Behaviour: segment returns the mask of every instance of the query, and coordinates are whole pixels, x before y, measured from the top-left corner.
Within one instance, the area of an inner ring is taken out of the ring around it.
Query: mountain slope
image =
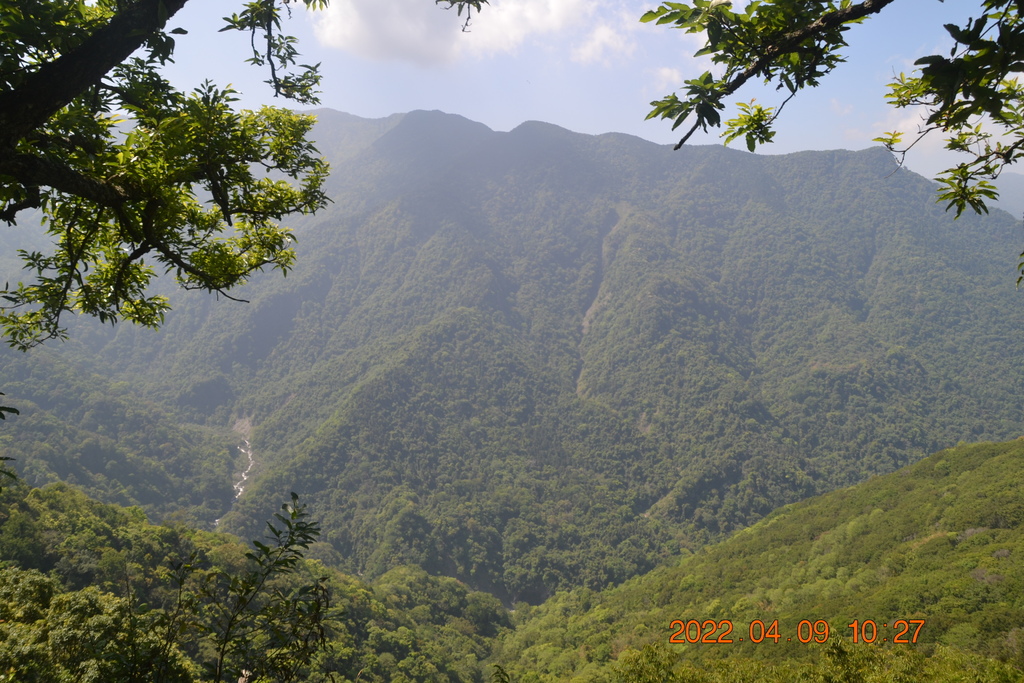
[[[943,451],[900,471],[780,509],[761,522],[695,554],[608,591],[596,593],[584,589],[562,594],[541,606],[517,614],[517,631],[503,639],[502,658],[510,671],[542,680],[613,680],[611,660],[627,648],[651,643],[666,644],[679,626],[670,626],[674,620],[714,620],[714,636],[733,643],[688,643],[685,635],[676,635],[673,651],[687,663],[698,664],[723,658],[778,663],[788,660],[820,659],[825,648],[816,644],[814,622],[824,621],[855,650],[874,648],[854,640],[850,623],[873,621],[875,626],[858,626],[858,638],[881,642],[902,639],[908,649],[929,655],[941,644],[1009,662],[1020,676],[1024,655],[1024,442],[966,445]],[[770,637],[757,644],[750,641],[761,637],[755,619],[770,627],[776,619],[778,640]],[[726,637],[724,622],[731,621],[733,632]],[[690,626],[692,639],[697,639],[697,626]],[[801,636],[798,622],[808,619]]]
[[[372,585],[324,566],[312,557],[331,555],[321,542],[300,549],[287,540],[287,546],[299,552],[286,572],[278,564],[269,583],[253,585],[254,562],[247,561],[260,550],[228,534],[204,532],[180,524],[159,526],[148,523],[140,511],[100,503],[61,483],[35,489],[19,484],[0,490],[0,663],[6,680],[211,681],[210,667],[225,653],[214,642],[227,643],[223,680],[237,680],[252,664],[255,650],[264,665],[288,652],[292,679],[318,683],[329,681],[483,683],[486,673],[479,661],[488,657],[495,633],[508,625],[508,615],[494,596],[471,591],[454,579],[430,576],[413,566],[393,569]],[[323,625],[325,641],[307,666],[288,644],[309,633],[309,622]],[[330,595],[329,615],[310,611],[310,587],[320,583]],[[265,534],[258,542],[277,551],[293,530],[290,526],[282,538]]]
[[[959,440],[1008,439],[1024,431],[1023,310],[1013,287],[1017,246],[1013,219],[1002,213],[954,220],[935,205],[933,184],[895,166],[885,150],[817,152],[765,158],[714,146],[671,150],[624,135],[585,136],[533,121],[504,134],[441,112],[414,112],[377,123],[325,116],[318,134],[341,154],[330,183],[335,204],[297,226],[300,264],[291,275],[258,277],[241,293],[249,306],[180,295],[161,333],[82,325],[68,354],[106,364],[116,379],[186,419],[222,429],[248,419],[257,464],[254,481],[223,524],[251,536],[281,497],[298,490],[322,515],[325,534],[351,570],[373,576],[410,561],[512,601],[540,602],[558,589],[581,585],[599,589],[655,567],[664,558],[751,523],[782,504],[888,472]]]
[[[6,403],[18,409],[20,414],[7,420],[0,432],[0,453],[15,458],[14,466],[22,479],[36,486],[61,481],[74,484],[91,495],[121,505],[143,505],[155,518],[204,523],[223,515],[232,502],[231,479],[237,457],[234,438],[207,427],[183,424],[177,416],[151,401],[140,400],[126,383],[113,383],[81,363],[71,363],[41,349],[29,354],[0,348],[0,375]]]

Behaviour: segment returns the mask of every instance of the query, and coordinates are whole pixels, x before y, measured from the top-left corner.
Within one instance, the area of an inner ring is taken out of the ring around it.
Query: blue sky
[[[428,0],[332,0],[329,10],[311,14],[297,7],[286,31],[299,38],[304,61],[319,62],[324,73],[322,105],[371,119],[417,109],[437,109],[466,116],[497,130],[508,130],[527,120],[542,120],[584,133],[625,132],[660,143],[673,143],[678,138],[666,121],[644,121],[650,103],[709,68],[707,60],[693,59],[701,39],[674,29],[639,23],[639,17],[656,2],[629,0],[495,0],[473,21],[469,32],[463,34],[459,17]],[[941,25],[979,14],[977,3],[960,0],[899,0],[878,15],[848,32],[848,60],[817,88],[804,91],[785,107],[774,143],[758,153],[778,154],[807,149],[862,149],[883,132],[895,129],[915,131],[920,113],[894,109],[885,103],[886,84],[900,71],[910,72],[917,57],[949,50],[951,43]],[[244,64],[248,47],[244,36],[219,32],[222,17],[238,10],[240,0],[193,0],[171,22],[186,29],[169,76],[181,88],[192,88],[206,78],[241,90],[243,107],[275,102],[259,69]],[[953,163],[937,136],[918,145],[906,161],[911,169],[930,176]],[[759,85],[740,92],[738,97],[771,106],[783,98],[773,90]],[[717,133],[692,139],[695,144],[720,143]]]

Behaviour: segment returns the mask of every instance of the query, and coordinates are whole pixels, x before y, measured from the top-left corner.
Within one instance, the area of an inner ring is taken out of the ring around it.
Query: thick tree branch
[[[0,154],[0,176],[10,176],[23,185],[36,187],[45,186],[98,203],[105,206],[115,207],[129,200],[141,198],[142,194],[139,189],[103,181],[83,174],[70,167],[52,160],[27,154],[16,154],[8,157]]]
[[[26,197],[22,200],[10,202],[0,213],[0,219],[10,225],[15,223],[17,213],[25,209],[34,208],[39,208],[41,205],[41,196],[38,185],[25,188],[26,193]]]
[[[148,242],[144,242],[124,257],[124,260],[119,264],[117,273],[114,279],[113,293],[120,300],[122,299],[121,294],[124,283],[124,279],[130,266],[137,260],[152,250],[152,246]]]
[[[114,16],[109,23],[99,29],[79,45],[53,61],[43,65],[30,75],[15,89],[0,93],[0,149],[13,149],[14,143],[32,131],[43,126],[50,117],[87,89],[97,83],[107,73],[137,50],[156,32],[162,29],[170,18],[186,4],[188,0],[136,0]]]

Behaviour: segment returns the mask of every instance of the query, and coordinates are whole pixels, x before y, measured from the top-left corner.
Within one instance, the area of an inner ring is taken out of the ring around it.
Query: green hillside
[[[262,680],[451,683],[482,683],[494,635],[509,624],[507,613],[494,596],[471,591],[454,579],[430,576],[414,566],[393,569],[370,584],[337,571],[312,557],[330,560],[331,550],[314,542],[291,571],[275,573],[264,588],[246,595],[237,588],[254,570],[253,547],[228,534],[203,532],[184,526],[149,525],[140,509],[100,504],[63,483],[38,489],[17,485],[0,491],[0,680],[41,683],[72,681],[165,682],[187,683],[238,679],[246,669],[258,669]],[[310,598],[302,589],[320,583],[331,597],[322,621],[326,641],[308,664],[296,667],[294,653],[281,651],[281,643],[291,637],[302,639],[308,627],[300,607]],[[261,667],[287,653],[285,674],[268,675]],[[220,678],[214,676],[220,642],[229,645]],[[273,547],[275,538],[265,532],[258,540]],[[233,600],[238,595],[253,596],[239,608]],[[226,615],[236,617],[232,632]]]
[[[897,472],[777,510],[757,524],[667,566],[603,592],[580,589],[560,594],[539,607],[517,610],[515,632],[503,639],[500,660],[517,681],[612,681],[621,672],[660,666],[665,680],[752,680],[794,680],[798,672],[814,680],[837,667],[836,646],[866,671],[904,667],[904,677],[863,680],[1020,680],[1024,666],[1024,440],[964,445],[940,452]],[[693,619],[689,639],[732,640],[728,643],[689,643],[684,626]],[[846,645],[826,644],[825,628],[844,639]],[[859,622],[856,643],[850,624]]]
[[[94,497],[122,505],[142,505],[157,518],[171,517],[201,525],[224,514],[235,496],[230,484],[237,458],[236,437],[204,426],[190,425],[154,402],[141,400],[125,382],[114,382],[97,372],[95,364],[74,363],[43,350],[28,355],[0,347],[0,375],[6,403],[17,408],[20,414],[7,420],[0,431],[0,454],[15,458],[14,467],[22,479],[37,486],[60,481],[73,484]]]
[[[374,122],[325,111],[315,136],[334,163],[331,208],[297,226],[299,265],[288,277],[259,277],[239,293],[249,305],[175,293],[174,310],[161,332],[75,323],[60,358],[101,376],[124,401],[153,406],[153,420],[180,425],[181,435],[206,434],[174,452],[180,477],[147,499],[117,467],[79,480],[104,499],[143,503],[158,515],[182,499],[213,522],[242,463],[237,452],[206,457],[237,423],[251,425],[255,475],[221,527],[251,538],[291,490],[309,501],[343,567],[371,579],[406,563],[465,581],[506,601],[536,603],[576,585],[601,590],[760,519],[776,507],[894,470],[960,440],[1005,440],[1024,433],[1024,309],[1013,286],[1019,242],[1013,218],[1001,213],[955,221],[934,203],[934,185],[895,166],[883,149],[756,156],[719,147],[671,150],[624,135],[586,136],[532,121],[504,134],[441,112],[415,112]],[[28,483],[43,483],[64,455],[17,451],[33,441],[16,420],[3,427]],[[125,458],[166,470],[171,455],[115,439]],[[47,414],[93,433],[120,433],[118,410],[92,427],[74,411]],[[191,477],[217,495],[183,494]],[[6,388],[11,403],[38,400]]]
[[[398,567],[369,582],[336,571],[337,553],[326,543],[311,543],[296,568],[280,577],[253,603],[257,609],[272,596],[301,601],[303,583],[321,581],[331,596],[323,646],[292,680],[327,681],[483,682],[501,671],[518,683],[566,681],[617,683],[737,683],[741,681],[1012,682],[1024,677],[1024,441],[957,446],[899,471],[777,510],[758,524],[605,592],[579,588],[532,607],[520,603],[510,616],[495,597],[415,567]],[[140,509],[103,505],[62,483],[34,490],[19,484],[0,491],[0,669],[15,680],[150,680],[158,668],[166,681],[209,680],[219,629],[216,620],[231,578],[252,570],[254,549],[228,534],[198,531],[183,525],[149,525]],[[226,662],[230,681],[247,665],[267,636],[256,630],[249,640],[235,641]],[[686,643],[704,636],[719,643]],[[849,627],[858,621],[858,643]]]

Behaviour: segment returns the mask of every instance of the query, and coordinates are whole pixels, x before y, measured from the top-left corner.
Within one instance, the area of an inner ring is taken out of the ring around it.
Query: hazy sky
[[[418,109],[435,109],[460,114],[497,130],[508,130],[527,120],[542,120],[584,133],[623,132],[666,144],[678,140],[668,121],[645,121],[650,101],[671,92],[685,80],[700,75],[711,63],[691,57],[701,44],[700,38],[674,29],[639,23],[639,17],[656,2],[629,0],[494,0],[473,20],[468,33],[462,32],[460,18],[429,0],[332,0],[329,10],[311,14],[297,7],[285,30],[299,38],[303,61],[323,64],[322,105],[364,117],[378,117]],[[804,91],[785,107],[775,143],[758,152],[775,154],[807,149],[859,149],[873,145],[871,139],[892,129],[916,130],[919,113],[894,109],[885,103],[886,84],[899,72],[911,70],[916,57],[947,51],[952,44],[941,25],[978,14],[978,4],[969,0],[900,0],[848,33],[848,60],[817,88]],[[218,33],[224,16],[239,10],[241,0],[193,0],[171,22],[190,31],[180,38],[172,79],[181,87],[191,88],[207,78],[221,85],[230,83],[243,94],[243,106],[274,102],[260,70],[245,64],[247,39],[235,33]],[[906,162],[910,168],[930,176],[951,164],[937,137],[916,147]],[[770,106],[783,100],[779,93],[759,85],[741,91],[738,96]],[[695,144],[719,143],[717,134],[692,139]]]

